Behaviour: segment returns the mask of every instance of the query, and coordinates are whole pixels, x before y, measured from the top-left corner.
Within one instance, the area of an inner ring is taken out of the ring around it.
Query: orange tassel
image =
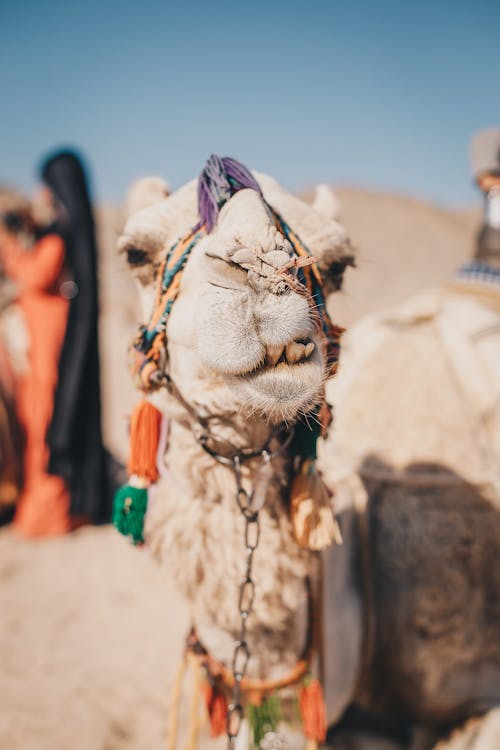
[[[303,683],[299,690],[299,705],[304,734],[308,739],[322,742],[325,740],[327,731],[326,712],[322,688],[320,682],[316,679],[312,679],[306,683]]]
[[[136,475],[152,483],[158,480],[159,475],[156,462],[160,434],[161,418],[161,413],[150,403],[146,399],[142,399],[136,407],[131,417],[130,430],[130,452],[128,464],[128,475]]]
[[[212,685],[207,680],[204,684],[204,695],[207,711],[209,717],[212,737],[217,737],[225,734],[227,725],[227,701],[224,693],[219,687]]]

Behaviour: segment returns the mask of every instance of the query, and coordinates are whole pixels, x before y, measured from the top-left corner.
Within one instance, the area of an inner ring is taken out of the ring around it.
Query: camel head
[[[341,287],[343,270],[354,261],[347,235],[338,223],[293,196],[266,175],[253,174],[233,160],[211,157],[199,181],[192,181],[174,193],[129,216],[119,244],[139,285],[145,323],[158,315],[158,289],[167,254],[177,252],[176,243],[186,239],[190,250],[178,280],[179,288],[166,320],[161,353],[155,353],[187,401],[208,412],[254,415],[272,424],[294,421],[301,413],[307,413],[320,400],[328,370],[324,336],[318,317],[319,298],[310,295],[303,283],[303,259],[298,261],[291,235],[282,229],[285,225],[307,248],[322,275],[324,295]]]

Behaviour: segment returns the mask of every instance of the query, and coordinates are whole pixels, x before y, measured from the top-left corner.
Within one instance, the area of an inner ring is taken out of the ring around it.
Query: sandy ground
[[[164,747],[169,691],[187,627],[187,612],[184,604],[174,593],[146,552],[132,548],[109,527],[81,530],[67,537],[30,542],[21,540],[8,530],[0,532],[0,696],[0,749],[13,750],[157,750]]]
[[[133,549],[109,527],[82,530],[67,537],[27,543],[17,538],[7,527],[0,532],[0,750],[159,750],[165,746],[168,695],[187,626],[187,609],[146,553]],[[418,289],[445,279],[470,252],[478,214],[472,212],[451,213],[411,199],[347,189],[339,191],[346,223],[359,249],[358,271],[349,272],[345,290],[332,301],[332,311],[339,322],[347,325],[362,314],[399,300]],[[103,363],[104,432],[108,446],[123,460],[126,453],[126,421],[135,397],[126,370],[126,346],[136,321],[136,297],[122,260],[114,252],[114,238],[120,222],[120,212],[109,209],[99,212],[101,244],[101,348]]]

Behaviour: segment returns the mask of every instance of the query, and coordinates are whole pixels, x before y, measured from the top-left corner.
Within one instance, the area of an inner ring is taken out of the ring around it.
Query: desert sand
[[[134,549],[110,527],[84,528],[67,537],[30,542],[20,540],[7,526],[0,533],[0,748],[7,750],[160,750],[165,747],[168,696],[188,624],[187,607],[173,589],[164,571],[160,571],[144,550]],[[331,300],[330,310],[339,323],[347,326],[363,314],[401,300],[417,290],[442,281],[471,253],[479,215],[478,211],[447,211],[413,199],[345,188],[338,190],[345,222],[358,249],[358,270],[348,272],[344,291]],[[104,432],[108,447],[123,461],[126,454],[126,424],[135,396],[126,371],[126,347],[137,318],[137,301],[123,261],[114,251],[115,237],[121,221],[119,209],[100,209],[98,219],[101,248],[101,348],[103,367]]]

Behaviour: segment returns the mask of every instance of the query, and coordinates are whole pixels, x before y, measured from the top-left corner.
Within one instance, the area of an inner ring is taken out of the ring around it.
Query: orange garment
[[[16,510],[14,522],[19,532],[28,537],[62,534],[70,530],[70,499],[68,490],[62,478],[46,473],[49,453],[45,438],[53,410],[54,395],[58,378],[58,363],[67,324],[69,301],[60,295],[59,288],[65,256],[64,243],[60,236],[53,234],[40,239],[32,250],[23,249],[14,236],[2,237],[1,253],[5,273],[18,283],[20,289],[18,301],[24,315],[29,337],[28,372],[19,379],[16,399],[19,420],[25,431],[24,485]]]
[[[17,421],[14,417],[13,399],[15,392],[15,380],[7,352],[0,337],[0,510],[5,506],[9,506],[16,502],[19,495],[21,478],[20,445],[20,437],[16,431]]]

